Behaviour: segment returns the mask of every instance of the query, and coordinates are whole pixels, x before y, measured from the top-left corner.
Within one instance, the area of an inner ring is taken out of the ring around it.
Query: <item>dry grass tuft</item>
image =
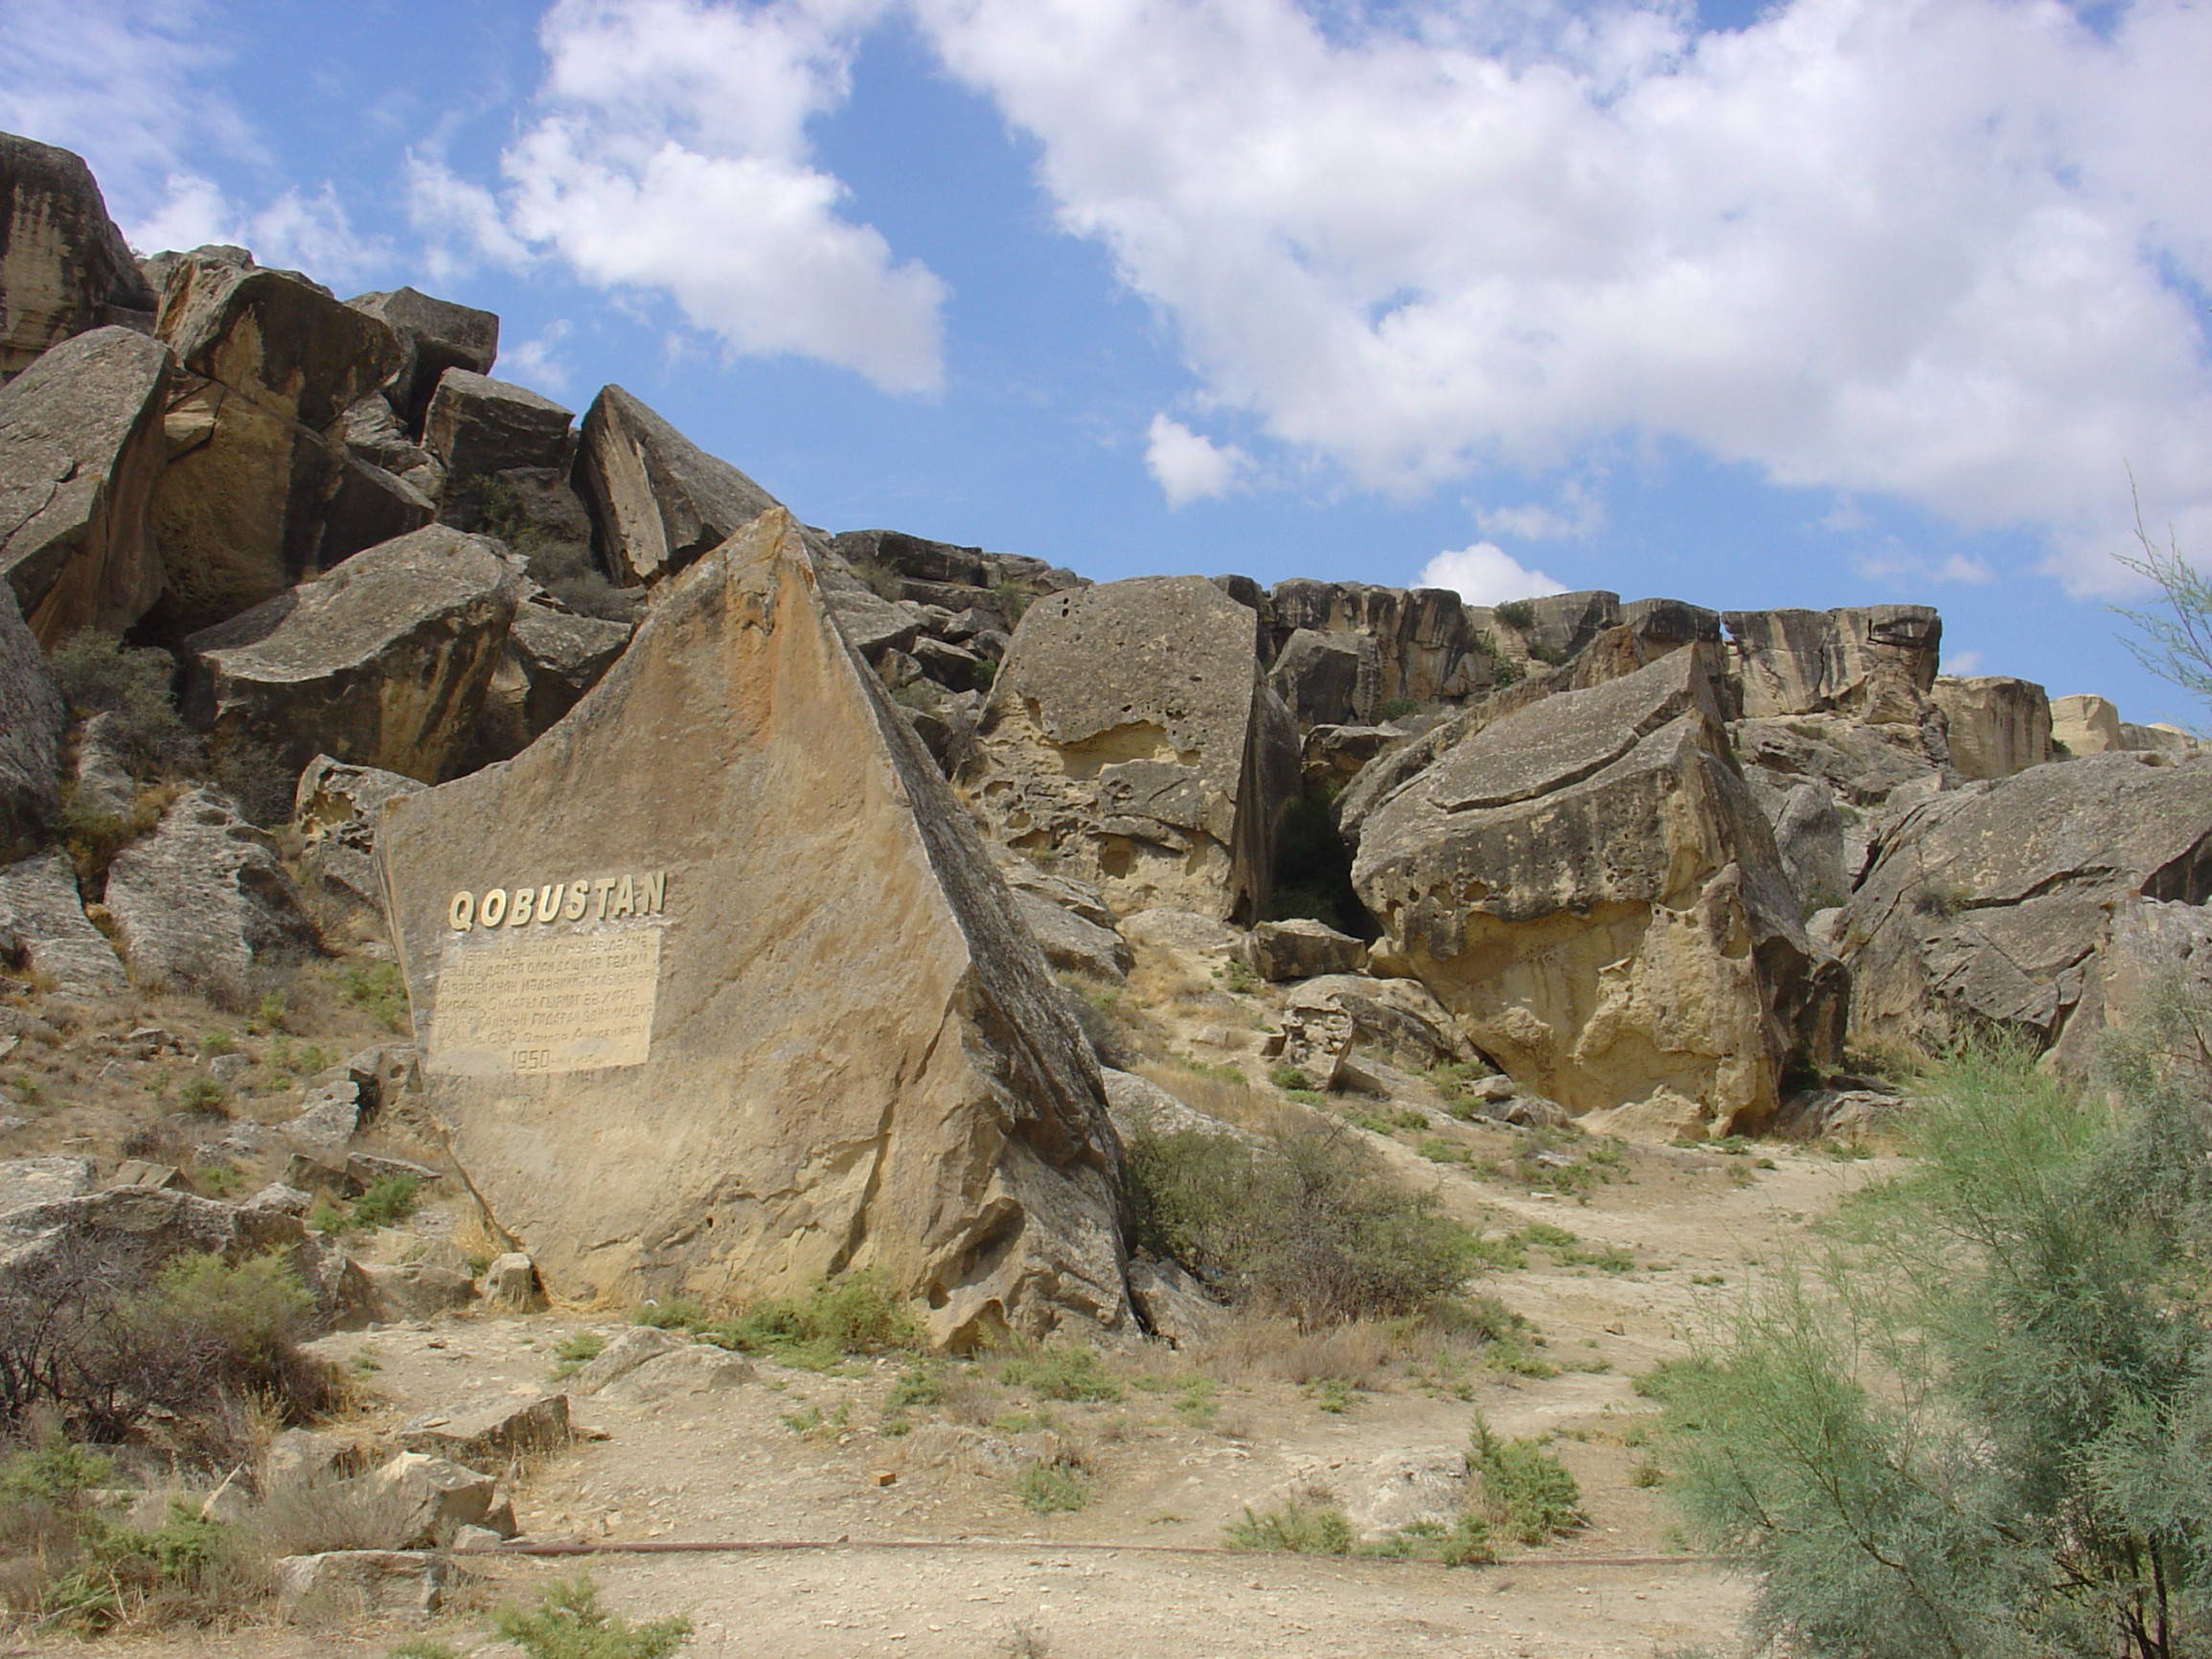
[[[1370,1390],[1380,1387],[1389,1373],[1414,1351],[1402,1322],[1360,1321],[1301,1332],[1294,1321],[1249,1309],[1229,1317],[1220,1333],[1189,1355],[1190,1363],[1208,1375],[1231,1382],[1268,1378],[1302,1386],[1330,1377]]]

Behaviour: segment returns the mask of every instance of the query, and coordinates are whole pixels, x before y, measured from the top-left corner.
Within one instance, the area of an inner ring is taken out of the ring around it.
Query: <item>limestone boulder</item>
[[[384,382],[399,364],[402,350],[389,326],[350,307],[300,274],[195,254],[182,257],[169,272],[155,330],[189,372],[245,396],[261,406],[317,433],[331,425],[347,407]]]
[[[2114,908],[2137,898],[2196,905],[2212,897],[2212,760],[2162,764],[2132,754],[2111,752],[2059,766],[2041,766],[1930,799],[1908,811],[1876,845],[1874,862],[1845,909],[1841,937],[1852,972],[1851,1031],[1857,1040],[1939,1043],[1954,1033],[1986,1024],[2008,1028],[2041,1045],[2058,1039],[2080,1003]]]
[[[274,1562],[279,1618],[288,1623],[318,1625],[383,1618],[427,1619],[442,1611],[447,1593],[466,1578],[442,1550],[401,1551],[355,1550],[280,1557]]]
[[[373,861],[376,818],[384,803],[420,790],[425,785],[414,779],[374,767],[350,764],[317,754],[303,770],[296,789],[292,827],[302,848],[300,861],[316,895],[336,906],[341,916],[356,911],[376,912],[380,932],[381,889]]]
[[[12,592],[0,583],[0,857],[42,842],[57,811],[61,740],[68,712],[38,643],[20,616]]]
[[[2078,693],[2050,700],[2052,742],[2069,756],[2085,756],[2125,749],[2127,745],[2117,709],[2109,700],[2093,694]]]
[[[0,567],[27,622],[48,648],[86,626],[120,633],[146,614],[161,592],[164,573],[150,520],[153,493],[168,455],[163,424],[171,380],[171,354],[158,341],[125,328],[108,327],[83,333],[55,347],[0,389]]]
[[[1365,964],[1367,950],[1363,942],[1316,920],[1304,918],[1256,923],[1252,931],[1249,949],[1252,966],[1265,980],[1279,982],[1357,972]]]
[[[110,866],[104,898],[134,982],[150,987],[170,985],[243,994],[258,962],[293,960],[319,949],[319,942],[270,836],[244,821],[225,796],[210,788],[192,789],[171,804],[153,833],[121,852]]]
[[[1468,1505],[1470,1473],[1465,1453],[1452,1447],[1417,1450],[1391,1450],[1380,1454],[1357,1471],[1346,1471],[1345,1514],[1361,1542],[1380,1542],[1412,1529],[1449,1529]]]
[[[1301,723],[1343,723],[1371,720],[1380,703],[1400,700],[1420,703],[1460,698],[1492,688],[1500,672],[1474,614],[1449,590],[1394,588],[1294,579],[1268,590],[1261,621],[1287,681],[1315,698],[1315,713],[1299,706]],[[1341,684],[1348,671],[1352,681],[1344,704],[1322,707],[1329,687]],[[1293,640],[1302,631],[1313,637],[1293,650]]]
[[[1268,683],[1303,726],[1323,725],[1336,727],[1374,719],[1380,679],[1378,650],[1373,639],[1363,634],[1330,634],[1301,627],[1291,633],[1269,672]]]
[[[84,1194],[91,1191],[94,1178],[91,1159],[51,1155],[0,1161],[0,1214]]]
[[[114,714],[103,712],[89,718],[79,733],[73,770],[72,807],[80,812],[125,818],[135,804],[141,785],[140,771],[149,769],[143,752],[127,740],[126,730]]]
[[[403,1426],[397,1438],[402,1449],[476,1467],[498,1468],[514,1460],[563,1446],[572,1438],[568,1397],[557,1393],[429,1414]]]
[[[1047,962],[1054,969],[1080,972],[1095,978],[1117,981],[1126,976],[1134,960],[1129,944],[1114,931],[1088,920],[1032,892],[1015,892],[1015,898],[1017,911],[1041,948]]]
[[[604,388],[586,413],[580,432],[574,473],[576,488],[594,516],[600,560],[619,585],[652,584],[684,568],[777,503],[764,489],[733,466],[706,454],[645,404],[616,385]]]
[[[516,561],[493,541],[432,525],[355,557],[339,568],[186,641],[185,716],[217,750],[245,739],[268,746],[290,770],[319,754],[432,783],[451,774],[465,752],[523,590]]]
[[[889,652],[909,652],[928,617],[923,606],[911,602],[887,601],[865,587],[826,593],[826,601],[845,639],[874,667]]]
[[[412,1548],[438,1545],[461,1526],[485,1525],[491,1520],[497,1490],[496,1478],[446,1459],[404,1450],[366,1477],[392,1498],[403,1513],[398,1541]],[[510,1535],[513,1530],[510,1522],[501,1535]]]
[[[1016,896],[1030,895],[1049,902],[1102,929],[1115,926],[1113,915],[1097,887],[1044,867],[992,843],[988,849],[1000,873]]]
[[[375,1320],[389,1323],[426,1320],[467,1308],[476,1296],[474,1284],[467,1274],[421,1262],[389,1264],[365,1263],[361,1269],[369,1286],[370,1303]]]
[[[553,468],[565,465],[574,412],[527,388],[459,368],[446,370],[427,406],[422,442],[444,467],[448,493],[472,479],[515,468]]]
[[[690,1395],[716,1393],[734,1389],[758,1379],[755,1366],[739,1355],[711,1345],[692,1343],[650,1359],[601,1390],[599,1397],[604,1403],[633,1406],[648,1406]]]
[[[1327,795],[1341,790],[1357,777],[1364,766],[1388,747],[1405,741],[1405,732],[1390,726],[1316,725],[1305,733],[1302,747],[1302,777],[1307,792]]]
[[[1255,650],[1253,614],[1202,578],[1145,578],[1054,595],[1029,605],[995,680],[959,786],[989,835],[1018,851],[1052,857],[1058,867],[1097,886],[1117,913],[1168,905],[1245,920],[1261,914],[1270,890],[1273,842],[1282,815],[1298,791],[1298,743],[1289,713],[1265,684]]]
[[[88,167],[76,153],[13,134],[0,134],[0,210],[6,216],[0,231],[0,382],[22,373],[44,352],[75,336],[113,324],[147,331],[157,301],[141,274]]]
[[[1136,1074],[1106,1068],[1102,1071],[1114,1131],[1125,1140],[1146,1134],[1163,1136],[1189,1133],[1230,1136],[1248,1141],[1252,1139],[1246,1131],[1191,1107],[1168,1090]]]
[[[49,853],[0,867],[0,957],[11,958],[36,974],[51,977],[59,988],[78,990],[112,990],[124,988],[126,977],[112,946],[85,916],[73,866],[64,854]]]
[[[691,1346],[690,1336],[649,1326],[631,1326],[605,1342],[600,1352],[576,1372],[569,1384],[580,1394],[594,1394],[653,1360]]]
[[[841,533],[831,540],[832,551],[855,570],[882,572],[902,579],[899,597],[906,601],[939,604],[956,612],[971,606],[989,609],[996,626],[1011,630],[1029,598],[1089,585],[1084,580],[1035,558],[936,541],[891,530],[874,529]]]
[[[799,1291],[827,1274],[878,1268],[943,1344],[961,1346],[1004,1329],[1040,1332],[1064,1320],[1113,1329],[1124,1320],[1118,1160],[1093,1059],[1014,902],[936,769],[829,618],[798,527],[776,511],[669,582],[626,655],[564,720],[513,761],[387,807],[376,848],[423,1062],[426,1102],[496,1229],[528,1250],[552,1293],[567,1301],[687,1293],[716,1302]]]
[[[444,374],[452,369],[488,376],[496,360],[500,320],[492,313],[425,295],[408,285],[395,290],[366,293],[345,302],[351,307],[386,325],[399,345],[402,359],[384,384],[381,395],[405,430],[421,434],[428,406]]]
[[[1738,720],[1728,730],[1744,774],[1780,841],[1788,838],[1784,854],[1801,893],[1805,903],[1836,902],[1864,868],[1869,846],[1881,827],[1912,805],[1960,783],[1932,706],[1920,720],[1871,724],[1841,714]],[[1842,846],[1834,865],[1819,793],[1833,801]],[[1799,795],[1809,785],[1817,792],[1810,798]],[[1795,802],[1796,819],[1784,825]],[[1839,867],[1843,885],[1834,886]]]
[[[488,1308],[500,1313],[522,1315],[544,1311],[547,1301],[534,1262],[525,1253],[510,1251],[501,1254],[488,1265],[478,1289]]]
[[[627,623],[577,615],[537,602],[519,606],[507,644],[526,685],[522,712],[524,727],[530,741],[557,722],[594,686],[628,645],[634,629]]]
[[[1148,1330],[1179,1351],[1195,1347],[1217,1333],[1228,1324],[1228,1309],[1206,1294],[1202,1283],[1175,1262],[1131,1260],[1129,1276],[1131,1298]]]
[[[1931,693],[1940,657],[1941,620],[1930,606],[1893,604],[1825,611],[1787,610],[1726,613],[1722,620],[1729,635],[1727,671],[1734,711],[1748,719],[1839,712],[1870,724],[1916,723]]]
[[[1712,647],[1700,645],[1588,690],[1551,695],[1472,732],[1368,814],[1352,880],[1397,954],[1452,1013],[1467,1038],[1516,1079],[1578,1114],[1614,1108],[1665,1088],[1698,1102],[1718,1132],[1754,1125],[1776,1108],[1781,1072],[1793,1056],[1834,1049],[1833,983],[1816,962],[1768,830],[1728,748]]]
[[[1963,781],[2003,778],[2050,760],[2054,712],[2042,687],[2011,676],[1986,675],[1967,677],[1940,676],[1934,682],[1931,697],[1944,714],[1950,761]]]
[[[1474,1054],[1448,1010],[1418,980],[1371,978],[1353,974],[1333,974],[1304,981],[1293,988],[1286,999],[1286,1010],[1310,1023],[1316,1015],[1338,1013],[1350,1019],[1353,1044],[1404,1069],[1420,1071],[1441,1063],[1467,1062]]]

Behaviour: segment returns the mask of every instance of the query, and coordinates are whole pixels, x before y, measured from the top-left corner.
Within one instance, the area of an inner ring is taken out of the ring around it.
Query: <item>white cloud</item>
[[[1966,676],[1978,673],[1985,660],[1984,652],[1977,650],[1971,649],[1950,654],[1945,658],[1942,667],[1946,673],[1957,676]]]
[[[567,319],[554,319],[543,327],[536,337],[518,342],[503,343],[501,353],[502,375],[548,395],[558,397],[567,392],[572,382],[572,369],[557,350],[573,330]]]
[[[426,237],[425,257],[431,280],[445,281],[486,263],[519,271],[532,261],[531,249],[508,228],[497,201],[490,190],[454,175],[441,161],[409,152],[404,163],[403,181],[410,222]]]
[[[2129,459],[2155,511],[2189,517],[2212,501],[2212,365],[2192,299],[2166,273],[2212,287],[2212,105],[2201,84],[2212,53],[2212,10],[2190,0],[2132,0],[2100,34],[2064,6],[2018,0],[1783,0],[1740,32],[1695,34],[1690,9],[1659,0],[1582,10],[1408,0],[1391,7],[1310,9],[1279,0],[911,0],[948,63],[1040,144],[1038,170],[1066,230],[1103,241],[1126,283],[1170,314],[1207,398],[1251,412],[1275,440],[1334,460],[1365,485],[1412,492],[1491,464],[1550,466],[1617,434],[1670,435],[1787,485],[1890,494],[1973,527],[2020,523],[2117,543]]]
[[[1995,582],[1997,574],[1984,561],[1962,554],[1952,554],[1935,564],[1908,552],[1894,550],[1863,555],[1852,560],[1855,572],[1865,579],[1904,586],[1929,583],[1986,585]]]
[[[1514,507],[1474,509],[1475,526],[1486,535],[1502,535],[1527,540],[1565,538],[1584,539],[1604,529],[1608,519],[1604,505],[1585,482],[1572,480],[1561,490],[1558,507],[1530,503]]]
[[[846,187],[812,165],[807,122],[842,104],[858,38],[882,11],[886,0],[778,0],[753,6],[718,0],[559,0],[540,28],[548,61],[538,118],[503,152],[500,198],[423,162],[410,170],[417,220],[461,240],[446,256],[516,262],[526,246],[555,254],[585,281],[607,288],[666,291],[689,322],[738,352],[804,354],[853,369],[889,391],[934,391],[942,385],[942,282],[918,261],[897,262],[879,232],[840,216]]]
[[[1566,592],[1565,585],[1541,571],[1524,568],[1495,544],[1480,541],[1462,550],[1442,552],[1426,563],[1417,578],[1414,586],[1452,589],[1469,604],[1491,605],[1516,599]]]
[[[1225,495],[1238,486],[1242,475],[1249,469],[1250,458],[1237,445],[1221,445],[1163,414],[1155,414],[1147,432],[1146,466],[1162,489],[1171,509],[1178,509],[1192,501]]]

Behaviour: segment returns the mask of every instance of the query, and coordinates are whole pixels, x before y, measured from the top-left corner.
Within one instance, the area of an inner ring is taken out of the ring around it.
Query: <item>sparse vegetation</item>
[[[1350,1553],[1355,1539],[1351,1525],[1341,1509],[1329,1505],[1311,1506],[1290,1500],[1262,1514],[1245,1506],[1242,1518],[1223,1528],[1224,1542],[1232,1549],[1298,1554],[1343,1555]]]
[[[1492,1529],[1527,1545],[1537,1545],[1552,1535],[1571,1533],[1587,1524],[1579,1485],[1555,1456],[1536,1441],[1496,1436],[1478,1411],[1471,1431],[1469,1465],[1477,1487],[1475,1510]]]
[[[1073,1512],[1087,1507],[1091,1496],[1091,1479],[1081,1467],[1064,1460],[1032,1462],[1016,1477],[1016,1489],[1026,1507],[1038,1513]]]
[[[770,1353],[784,1363],[821,1371],[835,1365],[848,1353],[878,1353],[921,1348],[924,1335],[911,1311],[898,1299],[881,1274],[869,1270],[820,1284],[799,1300],[763,1300],[727,1318],[712,1318],[695,1303],[676,1301],[638,1311],[638,1322],[692,1330],[700,1340],[735,1351]]]
[[[399,1033],[404,1030],[407,1012],[406,995],[397,964],[384,962],[346,969],[342,982],[344,993],[349,1001],[389,1030]]]
[[[333,1235],[351,1231],[369,1231],[396,1225],[413,1216],[419,1204],[420,1178],[411,1174],[399,1173],[376,1178],[351,1205],[341,1208],[327,1202],[316,1207],[310,1215],[310,1224],[319,1231]]]
[[[669,1659],[692,1637],[694,1626],[689,1619],[679,1615],[636,1625],[601,1605],[597,1584],[587,1574],[551,1583],[541,1593],[538,1606],[527,1614],[513,1604],[502,1605],[493,1616],[493,1628],[502,1641],[512,1644],[530,1659]]]
[[[1492,609],[1496,622],[1518,630],[1524,630],[1532,626],[1536,619],[1534,601],[1524,599],[1502,602]]]
[[[1123,1398],[1124,1387],[1102,1364],[1096,1352],[1086,1347],[1070,1347],[1008,1357],[999,1367],[998,1380],[1005,1385],[1029,1387],[1038,1398],[1066,1401],[1108,1402]]]
[[[604,1351],[605,1339],[594,1330],[578,1330],[563,1338],[553,1350],[556,1362],[552,1375],[554,1380],[561,1380],[573,1375]]]

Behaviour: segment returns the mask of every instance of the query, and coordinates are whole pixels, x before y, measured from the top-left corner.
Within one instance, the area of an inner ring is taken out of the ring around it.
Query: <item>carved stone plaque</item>
[[[661,929],[657,925],[540,936],[507,932],[449,935],[443,950],[425,1071],[462,1076],[566,1073],[644,1064],[649,1057],[657,989]]]

